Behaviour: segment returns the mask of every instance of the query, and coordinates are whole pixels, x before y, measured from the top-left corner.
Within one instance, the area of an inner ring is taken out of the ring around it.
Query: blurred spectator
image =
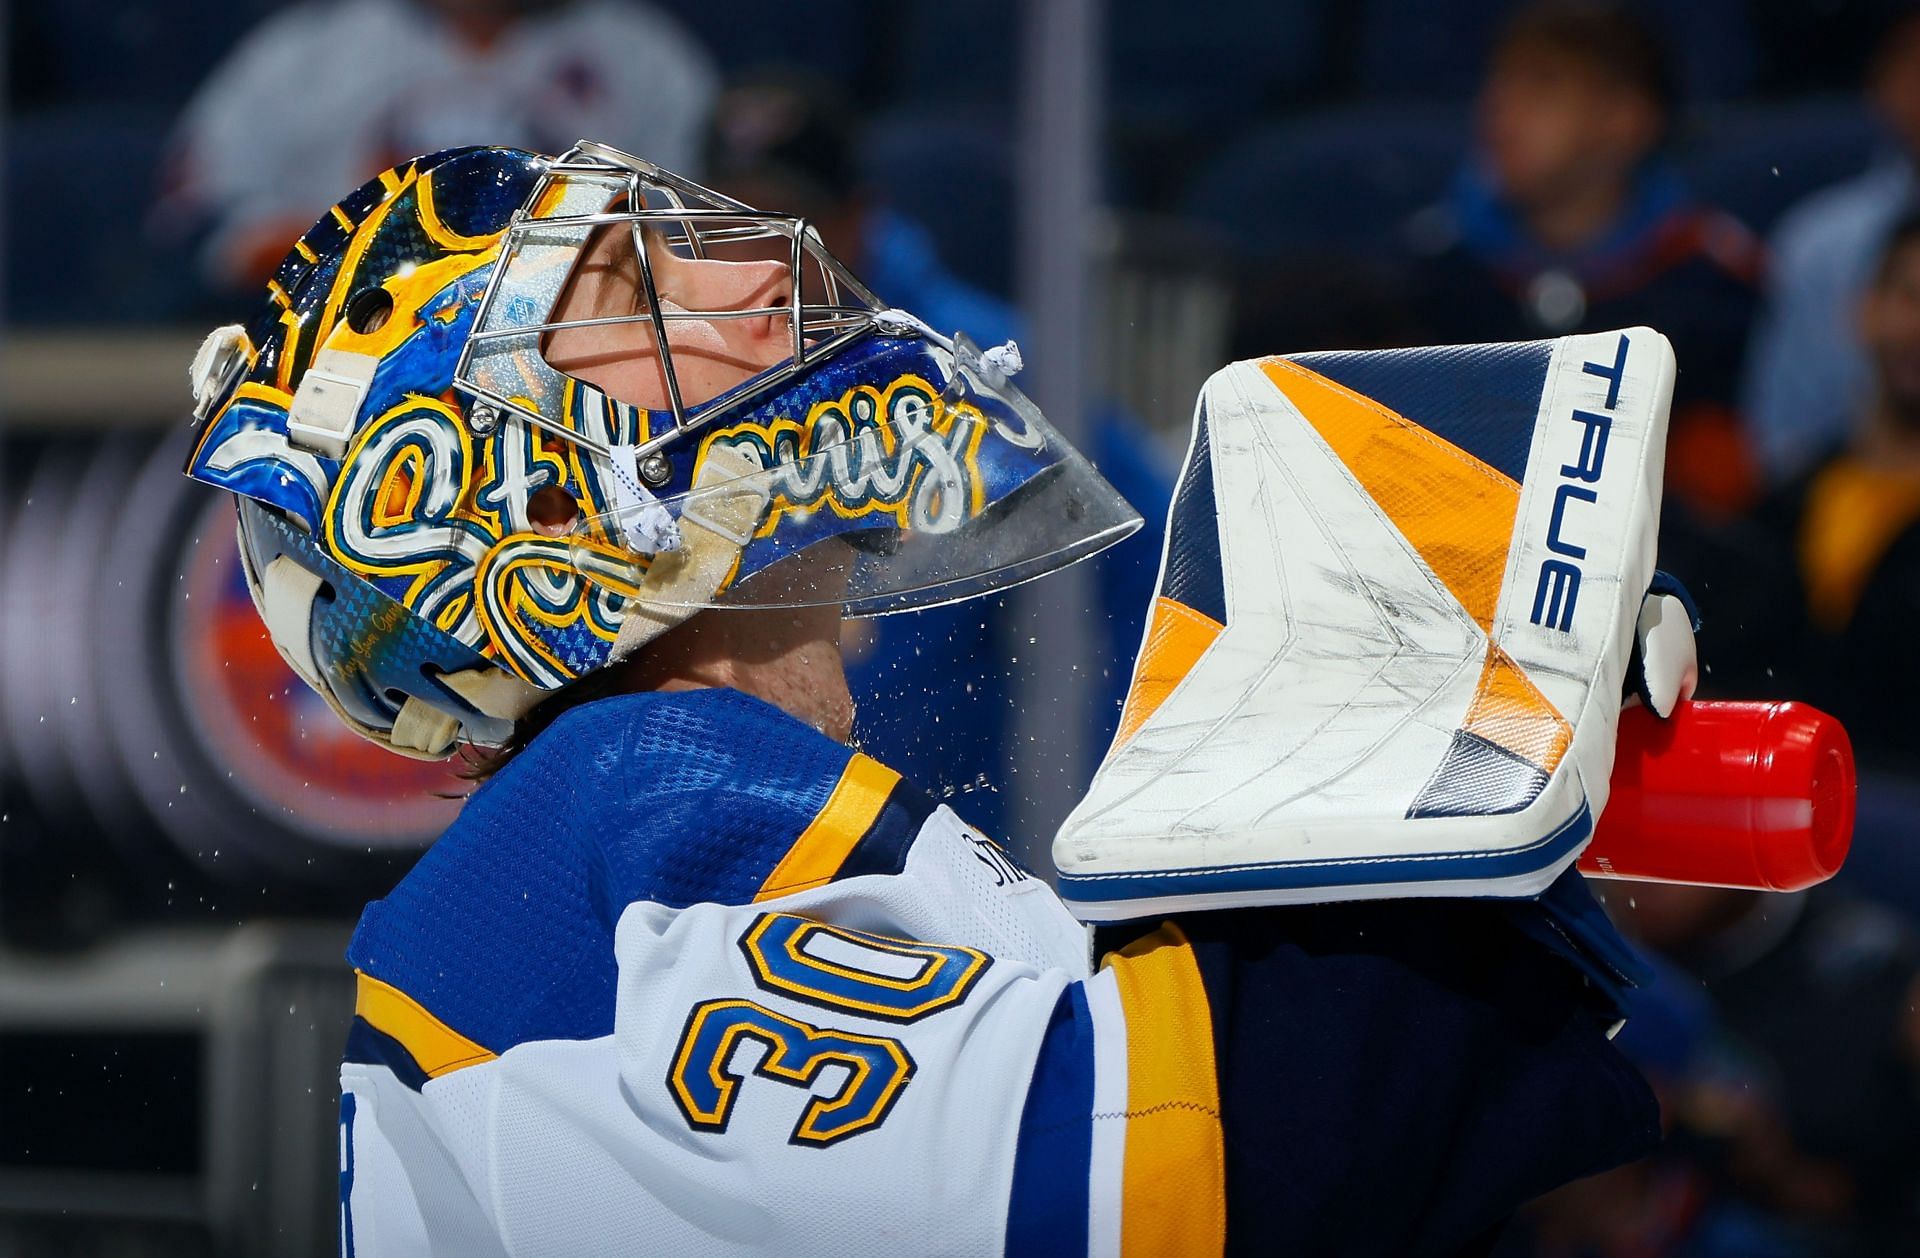
[[[1630,8],[1575,0],[1553,0],[1518,11],[1497,43],[1478,103],[1478,157],[1461,172],[1445,202],[1413,218],[1407,232],[1415,262],[1412,308],[1426,339],[1448,342],[1515,340],[1646,324],[1672,339],[1680,364],[1667,466],[1670,493],[1725,514],[1747,506],[1755,487],[1739,425],[1731,407],[1741,356],[1756,301],[1762,251],[1751,234],[1729,216],[1694,202],[1661,155],[1677,102],[1673,72],[1658,36]]]
[[[1912,713],[1920,698],[1920,670],[1911,665],[1915,625],[1920,619],[1920,213],[1897,223],[1854,321],[1869,363],[1868,397],[1851,416],[1852,432],[1810,471],[1782,491],[1767,510],[1783,540],[1791,538],[1808,614],[1828,670],[1813,697],[1844,720],[1863,759],[1912,772],[1920,746]]]
[[[857,175],[854,118],[832,86],[808,76],[771,73],[730,86],[715,104],[705,157],[712,186],[753,206],[804,215],[826,243],[884,302],[912,311],[944,334],[959,330],[988,347],[1021,336],[1021,323],[1013,309],[948,273],[927,230],[887,206]],[[1010,700],[1004,602],[995,600],[849,623],[845,637],[849,679],[856,706],[856,736],[861,745],[931,791],[959,794],[951,803],[962,818],[994,835],[1006,835],[1002,786],[1012,707]]]
[[[1913,155],[1920,154],[1920,11],[1907,4],[1880,41],[1868,71],[1869,98],[1899,146],[1866,173],[1814,195],[1783,217],[1773,236],[1767,305],[1747,360],[1744,404],[1766,474],[1776,483],[1789,480],[1848,431],[1871,390],[1871,365],[1858,337],[1855,314],[1891,227],[1917,203]]]
[[[161,214],[163,231],[200,240],[202,275],[213,290],[252,289],[341,190],[413,155],[464,144],[516,144],[556,153],[582,138],[601,140],[636,152],[675,170],[692,170],[717,81],[707,54],[674,20],[637,0],[304,0],[256,28],[209,78],[181,118]]]
[[[1675,961],[1705,985],[1725,1032],[1752,1057],[1751,1086],[1689,1112],[1696,1134],[1718,1138],[1718,1180],[1753,1204],[1796,1223],[1816,1244],[1816,1253],[1845,1258],[1920,1253],[1920,1019],[1913,1013],[1920,990],[1920,942],[1906,921],[1883,907],[1851,898],[1830,884],[1792,897],[1659,883],[1612,888],[1607,907],[1640,942]]]
[[[1443,5],[1427,0],[1362,0],[1341,6],[1355,29],[1355,87],[1360,95],[1377,98],[1425,98],[1466,99],[1474,94],[1476,70],[1500,35],[1502,22],[1520,6],[1512,0],[1450,0]],[[1676,74],[1690,98],[1715,100],[1742,95],[1750,87],[1756,67],[1757,51],[1749,9],[1764,0],[1621,0],[1660,33],[1673,52]],[[1805,8],[1808,0],[1792,0]]]

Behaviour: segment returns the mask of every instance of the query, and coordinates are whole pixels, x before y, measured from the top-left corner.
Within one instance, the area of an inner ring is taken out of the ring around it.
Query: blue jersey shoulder
[[[743,903],[856,873],[896,870],[930,805],[886,769],[759,700],[729,690],[619,695],[566,713],[474,794],[454,823],[391,894],[367,907],[348,952],[355,970],[405,994],[448,1028],[494,1054],[531,1039],[586,1038],[612,1032],[616,972],[611,940],[620,914],[636,900],[681,907],[700,902]]]

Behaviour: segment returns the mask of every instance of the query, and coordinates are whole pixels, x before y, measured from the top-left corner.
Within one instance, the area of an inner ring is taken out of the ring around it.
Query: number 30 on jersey
[[[753,1075],[811,1092],[828,1066],[844,1067],[845,1079],[831,1095],[814,1095],[789,1137],[789,1143],[820,1148],[880,1125],[914,1076],[915,1063],[899,1039],[826,1028],[779,1012],[751,999],[727,998],[703,1001],[690,1011],[667,1081],[678,1107],[694,1130],[724,1132],[729,1124],[744,1076],[728,1067],[742,1040],[754,1040],[766,1049]],[[738,941],[756,983],[763,991],[824,1009],[886,1022],[913,1023],[962,1003],[992,962],[988,955],[973,949],[909,942],[831,926],[788,914],[765,914],[756,918]]]

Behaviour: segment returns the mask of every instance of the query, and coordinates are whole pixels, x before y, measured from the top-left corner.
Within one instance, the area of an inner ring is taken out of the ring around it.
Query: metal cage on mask
[[[747,406],[886,322],[884,305],[827,249],[804,217],[758,210],[617,149],[585,141],[554,161],[511,226],[455,372],[454,387],[475,400],[469,418],[482,432],[508,414],[602,456],[613,457],[613,447],[567,423],[564,403],[570,378],[546,363],[541,344],[553,331],[596,326],[642,323],[652,330],[670,407],[651,414],[633,450],[643,477],[655,488],[667,483],[663,463],[648,458],[715,415]],[[664,309],[645,232],[659,232],[673,248],[696,260],[748,241],[785,239],[792,297],[785,306],[736,309]],[[791,330],[791,358],[712,398],[686,400],[674,362],[669,322],[785,317]],[[559,320],[550,318],[570,274],[596,230],[621,223],[630,226],[644,300],[641,312]],[[810,263],[827,301],[803,302]]]

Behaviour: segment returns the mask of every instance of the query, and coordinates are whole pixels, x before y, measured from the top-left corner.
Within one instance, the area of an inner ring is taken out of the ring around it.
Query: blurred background
[[[1809,699],[1846,720],[1865,768],[1853,859],[1834,883],[1797,896],[1601,883],[1609,908],[1661,965],[1623,1039],[1662,1092],[1670,1138],[1658,1155],[1529,1207],[1501,1244],[1510,1256],[1920,1254],[1920,669],[1913,661],[1920,569],[1920,7],[1883,0],[1678,0],[1632,4],[1467,0],[973,0],[0,0],[0,1063],[0,1255],[331,1254],[336,1211],[335,1067],[352,999],[341,951],[360,906],[396,881],[457,807],[465,782],[359,745],[277,660],[239,581],[229,504],[183,480],[187,361],[208,327],[248,317],[287,244],[334,200],[385,165],[453,143],[514,143],[553,152],[584,136],[617,144],[767,207],[802,212],[882,297],[983,342],[1021,341],[1027,389],[1149,518],[1144,534],[1096,562],[1002,600],[873,623],[852,640],[861,742],[1035,861],[1110,737],[1158,561],[1158,529],[1200,382],[1228,360],[1262,353],[1542,337],[1646,322],[1672,338],[1680,361],[1660,553],[1701,604],[1708,696]]]

